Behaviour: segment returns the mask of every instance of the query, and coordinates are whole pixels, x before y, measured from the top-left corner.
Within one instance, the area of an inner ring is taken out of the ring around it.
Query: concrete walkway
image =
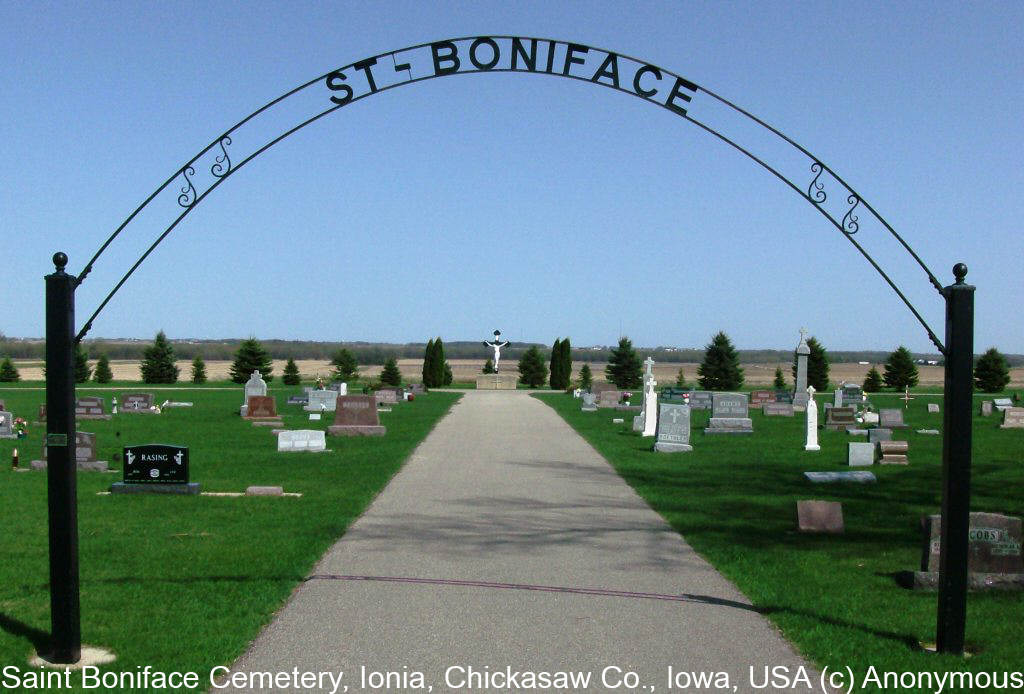
[[[468,391],[348,533],[325,554],[313,573],[231,670],[235,672],[344,673],[339,692],[404,688],[363,679],[361,671],[393,672],[392,685],[403,677],[410,690],[420,682],[412,673],[423,672],[424,691],[526,690],[528,673],[571,671],[590,674],[589,683],[576,690],[606,691],[630,672],[637,674],[637,691],[667,691],[669,670],[729,678],[728,692],[774,691],[752,687],[748,668],[753,667],[761,683],[764,666],[788,666],[793,674],[804,663],[744,596],[707,564],[552,410],[523,391]],[[322,688],[281,687],[275,691],[331,691],[330,679],[321,678]],[[216,691],[262,691],[250,680],[247,686]],[[470,680],[470,668],[493,679]],[[699,689],[712,690],[715,679]],[[554,685],[546,691],[573,689]]]

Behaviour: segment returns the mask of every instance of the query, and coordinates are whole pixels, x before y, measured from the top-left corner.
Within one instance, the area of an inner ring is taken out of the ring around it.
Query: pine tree
[[[358,363],[354,355],[347,348],[340,348],[334,355],[330,364],[334,367],[332,378],[339,381],[348,383],[349,381],[354,380],[358,372]]]
[[[141,371],[144,383],[174,383],[178,380],[179,370],[175,365],[173,349],[171,345],[163,331],[159,331],[152,345],[144,350]]]
[[[432,364],[432,381],[434,385],[439,386],[447,385],[446,382],[450,368],[446,362],[443,343],[439,336],[434,339],[434,356]]]
[[[684,369],[680,368],[677,374],[676,381],[676,388],[683,389],[688,388],[686,381]]]
[[[485,363],[482,370],[482,374],[491,374],[495,373],[494,368],[493,362],[489,357]]]
[[[1005,358],[995,347],[991,347],[977,360],[974,371],[974,377],[977,388],[983,392],[994,393],[1001,392],[1010,381],[1009,367]]]
[[[560,348],[561,350],[561,366],[563,378],[563,384],[562,389],[568,389],[571,387],[572,365],[571,340],[567,337],[562,340]]]
[[[112,380],[113,376],[112,372],[110,368],[109,359],[106,354],[102,354],[99,358],[93,374],[94,380],[98,383],[108,383]]]
[[[863,382],[862,388],[865,393],[870,393],[879,392],[882,388],[883,384],[881,375],[878,371],[876,367],[872,366]]]
[[[295,386],[301,384],[301,379],[298,367],[293,358],[289,358],[287,361],[283,371],[282,380],[285,385]]]
[[[738,355],[729,338],[724,332],[720,332],[713,337],[712,341],[706,348],[704,360],[698,368],[699,383],[703,390],[735,390],[741,387],[743,383],[743,370],[739,365]]]
[[[20,375],[9,356],[4,358],[0,364],[0,382],[15,382],[20,381]]]
[[[430,339],[425,347],[422,371],[422,381],[425,387],[435,387],[439,384],[433,383],[433,376],[434,370],[433,363],[435,355],[435,347],[434,340]]]
[[[548,376],[548,369],[545,365],[542,357],[535,344],[527,350],[520,359],[518,364],[518,368],[520,375],[520,381],[531,388],[543,386]]]
[[[570,384],[572,367],[571,356],[571,347],[569,337],[562,340],[556,339],[552,348],[550,363],[550,384],[552,389],[565,390]]]
[[[76,343],[74,350],[74,375],[76,383],[84,383],[90,380],[91,373],[91,369],[88,365],[87,353],[82,348],[80,343]]]
[[[380,378],[382,384],[393,386],[401,386],[402,377],[395,358],[391,356],[385,363]]]
[[[197,355],[192,362],[192,370],[191,381],[196,384],[206,383],[207,379],[205,364],[201,356]]]
[[[556,337],[551,350],[549,365],[549,381],[551,389],[562,389],[561,382],[561,340]]]
[[[446,386],[451,385],[453,381],[453,373],[449,363],[446,361],[444,362],[443,377],[443,385]]]
[[[619,342],[618,347],[612,350],[608,364],[605,369],[607,379],[621,389],[634,389],[642,387],[642,367],[641,362],[628,338],[622,337]]]
[[[900,345],[889,357],[885,365],[883,379],[886,386],[899,390],[903,390],[907,387],[915,387],[918,383],[918,370],[908,349]]]
[[[783,390],[786,388],[786,384],[781,366],[778,366],[776,369],[773,383],[773,387],[777,390]]]
[[[807,342],[808,347],[810,351],[807,362],[807,383],[815,388],[818,392],[827,390],[829,385],[829,363],[825,348],[817,341],[815,337],[811,337]]]
[[[589,364],[585,364],[581,367],[579,381],[580,389],[589,391],[593,385],[592,374]]]
[[[254,371],[259,371],[263,379],[269,383],[272,379],[271,357],[254,337],[250,337],[242,342],[235,354],[233,363],[230,369],[230,377],[233,382],[240,384],[246,383]]]

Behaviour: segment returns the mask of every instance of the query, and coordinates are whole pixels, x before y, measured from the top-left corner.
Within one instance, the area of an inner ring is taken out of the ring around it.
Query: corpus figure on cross
[[[494,370],[496,374],[498,371],[500,356],[500,350],[510,344],[508,341],[501,342],[500,337],[500,330],[494,330],[494,340],[490,342],[486,341],[482,341],[484,345],[493,348],[494,355],[493,360]]]

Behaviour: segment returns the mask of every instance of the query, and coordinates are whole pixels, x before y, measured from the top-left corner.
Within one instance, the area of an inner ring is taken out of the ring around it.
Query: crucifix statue
[[[484,345],[492,348],[494,353],[493,360],[494,370],[496,374],[498,371],[500,356],[500,350],[510,344],[508,341],[500,341],[500,330],[494,330],[494,340],[489,342],[487,341],[483,341]]]

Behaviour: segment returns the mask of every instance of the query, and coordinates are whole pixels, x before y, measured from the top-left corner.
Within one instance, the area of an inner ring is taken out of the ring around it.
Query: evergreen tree
[[[994,393],[1001,392],[1010,381],[1009,367],[1005,358],[995,347],[991,347],[977,360],[974,371],[974,377],[977,388],[983,392]]]
[[[15,382],[20,381],[20,375],[9,356],[4,358],[0,364],[0,382]]]
[[[259,371],[266,382],[272,381],[272,369],[270,355],[254,337],[250,337],[242,342],[235,354],[233,363],[230,369],[230,377],[233,382],[240,384],[246,383],[254,371]]]
[[[561,382],[561,340],[557,338],[553,344],[550,356],[549,367],[549,381],[551,389],[562,389]]]
[[[605,369],[607,379],[621,389],[634,389],[642,387],[642,367],[641,362],[628,338],[622,337],[619,342],[618,347],[612,350],[608,364]]]
[[[686,381],[684,370],[683,368],[680,368],[677,374],[676,381],[676,388],[684,389],[688,387]]]
[[[196,384],[206,383],[207,379],[205,364],[201,356],[197,355],[192,362],[192,367],[191,381]]]
[[[112,380],[113,376],[109,363],[109,358],[103,353],[99,358],[93,374],[94,380],[98,383],[108,383]]]
[[[287,361],[283,371],[282,380],[285,385],[295,386],[301,384],[301,379],[298,367],[293,358],[289,358]]]
[[[568,389],[571,387],[572,365],[571,340],[567,337],[561,341],[561,365],[563,377],[563,384],[562,389]]]
[[[443,385],[447,386],[452,384],[453,380],[453,373],[449,364],[446,360],[444,363]]]
[[[354,355],[347,348],[342,348],[334,354],[331,364],[334,368],[332,375],[333,379],[346,383],[355,378],[358,372],[358,364]]]
[[[711,344],[707,345],[703,362],[698,367],[699,384],[703,390],[735,390],[741,387],[743,383],[743,370],[739,365],[738,355],[729,338],[724,332],[720,332],[713,337]]]
[[[433,383],[433,376],[434,370],[433,363],[435,355],[435,344],[433,339],[430,339],[425,347],[422,371],[422,381],[425,387],[435,387],[439,384]]]
[[[579,385],[581,389],[589,391],[593,384],[592,377],[592,373],[589,364],[584,363],[580,371]]]
[[[445,381],[451,369],[446,362],[443,343],[439,336],[434,339],[434,357],[432,363],[432,380],[434,385],[439,386],[447,385]]]
[[[520,359],[518,364],[518,368],[520,375],[520,381],[531,388],[543,386],[548,376],[548,369],[545,365],[542,357],[535,344],[527,350]]]
[[[485,363],[482,372],[484,374],[491,374],[495,373],[493,362],[489,357]]]
[[[862,386],[863,391],[866,393],[870,393],[879,392],[882,388],[883,384],[881,375],[873,365],[867,374]]]
[[[885,365],[883,379],[886,386],[899,390],[916,386],[918,382],[918,370],[909,351],[901,345],[889,357]]]
[[[827,390],[829,385],[829,363],[825,348],[817,341],[815,337],[811,337],[807,342],[808,347],[810,351],[807,362],[807,383],[815,388],[819,392]]]
[[[88,365],[87,356],[80,343],[76,343],[74,350],[74,377],[76,383],[84,383],[90,380],[91,373],[91,369]]]
[[[174,383],[178,380],[179,370],[175,365],[173,349],[171,345],[163,331],[159,331],[152,345],[144,350],[141,371],[144,383]]]
[[[778,366],[776,369],[773,383],[773,387],[777,390],[783,390],[786,388],[786,384],[781,366]]]
[[[385,363],[380,378],[382,384],[393,386],[401,386],[402,377],[395,358],[391,356]]]

